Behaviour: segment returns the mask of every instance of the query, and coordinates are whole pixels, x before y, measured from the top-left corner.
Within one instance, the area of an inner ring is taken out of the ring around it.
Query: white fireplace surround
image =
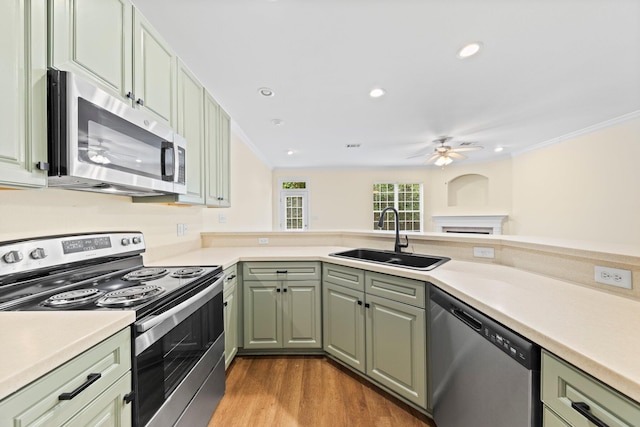
[[[485,230],[485,234],[502,234],[502,224],[509,215],[463,215],[459,216],[432,216],[435,228],[434,232],[481,233]]]

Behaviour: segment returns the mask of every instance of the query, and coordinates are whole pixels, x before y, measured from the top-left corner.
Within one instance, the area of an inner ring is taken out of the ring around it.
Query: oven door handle
[[[205,290],[184,301],[178,305],[156,316],[152,316],[148,319],[135,324],[137,333],[143,333],[169,319],[172,319],[176,325],[187,318],[210,300],[213,295],[219,292],[218,286],[223,282],[224,276],[223,276],[218,279],[210,286]]]

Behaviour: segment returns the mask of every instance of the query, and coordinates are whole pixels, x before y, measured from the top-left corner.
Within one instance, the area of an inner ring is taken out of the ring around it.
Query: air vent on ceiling
[[[348,148],[358,148],[362,145],[360,144],[346,144],[345,147]]]

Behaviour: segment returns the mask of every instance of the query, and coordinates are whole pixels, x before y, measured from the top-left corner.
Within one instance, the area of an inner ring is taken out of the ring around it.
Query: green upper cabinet
[[[228,208],[231,204],[230,195],[230,175],[229,164],[231,160],[229,156],[230,134],[230,119],[228,114],[222,109],[211,95],[207,94],[205,100],[206,127],[205,136],[206,140],[205,147],[207,154],[207,206]]]
[[[50,0],[50,15],[49,65],[58,69],[73,72],[91,80],[100,87],[136,107],[143,109],[171,126],[175,126],[176,57],[167,44],[134,8],[129,0]]]
[[[177,59],[177,132],[187,139],[186,175],[187,195],[169,195],[133,198],[135,202],[162,202],[203,205],[211,207],[230,207],[230,118],[182,61]]]
[[[17,187],[41,187],[46,185],[46,172],[39,170],[36,164],[47,161],[46,144],[47,121],[46,116],[46,56],[47,36],[46,31],[47,7],[46,0],[0,0],[2,12],[0,16],[0,61],[0,91],[2,98],[0,105],[0,127],[4,136],[0,139],[0,186]]]
[[[134,9],[134,42],[133,46],[134,54],[134,85],[135,101],[137,106],[153,114],[173,126],[176,124],[177,91],[176,65],[177,59],[174,53],[155,30],[138,11]]]
[[[209,94],[206,94],[205,102],[206,126],[205,136],[206,140],[205,144],[206,158],[208,163],[207,176],[207,181],[206,204],[211,207],[230,207],[230,120],[229,116],[216,102]]]
[[[178,60],[178,111],[177,132],[185,138],[187,142],[186,176],[187,194],[177,196],[176,202],[184,203],[205,204],[205,153],[204,122],[205,118],[204,111],[204,89],[198,80],[182,62]]]

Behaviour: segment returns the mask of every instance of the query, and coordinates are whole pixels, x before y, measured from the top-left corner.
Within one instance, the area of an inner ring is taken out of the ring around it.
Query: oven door
[[[204,426],[211,416],[216,406],[215,399],[211,400],[211,396],[217,396],[218,402],[224,392],[224,350],[222,277],[217,277],[216,281],[175,307],[160,313],[147,316],[135,323],[136,335],[134,345],[134,386],[136,393],[134,409],[134,424],[138,426],[173,425],[182,419],[204,419]],[[208,401],[205,406],[199,403],[198,395],[206,395]]]

